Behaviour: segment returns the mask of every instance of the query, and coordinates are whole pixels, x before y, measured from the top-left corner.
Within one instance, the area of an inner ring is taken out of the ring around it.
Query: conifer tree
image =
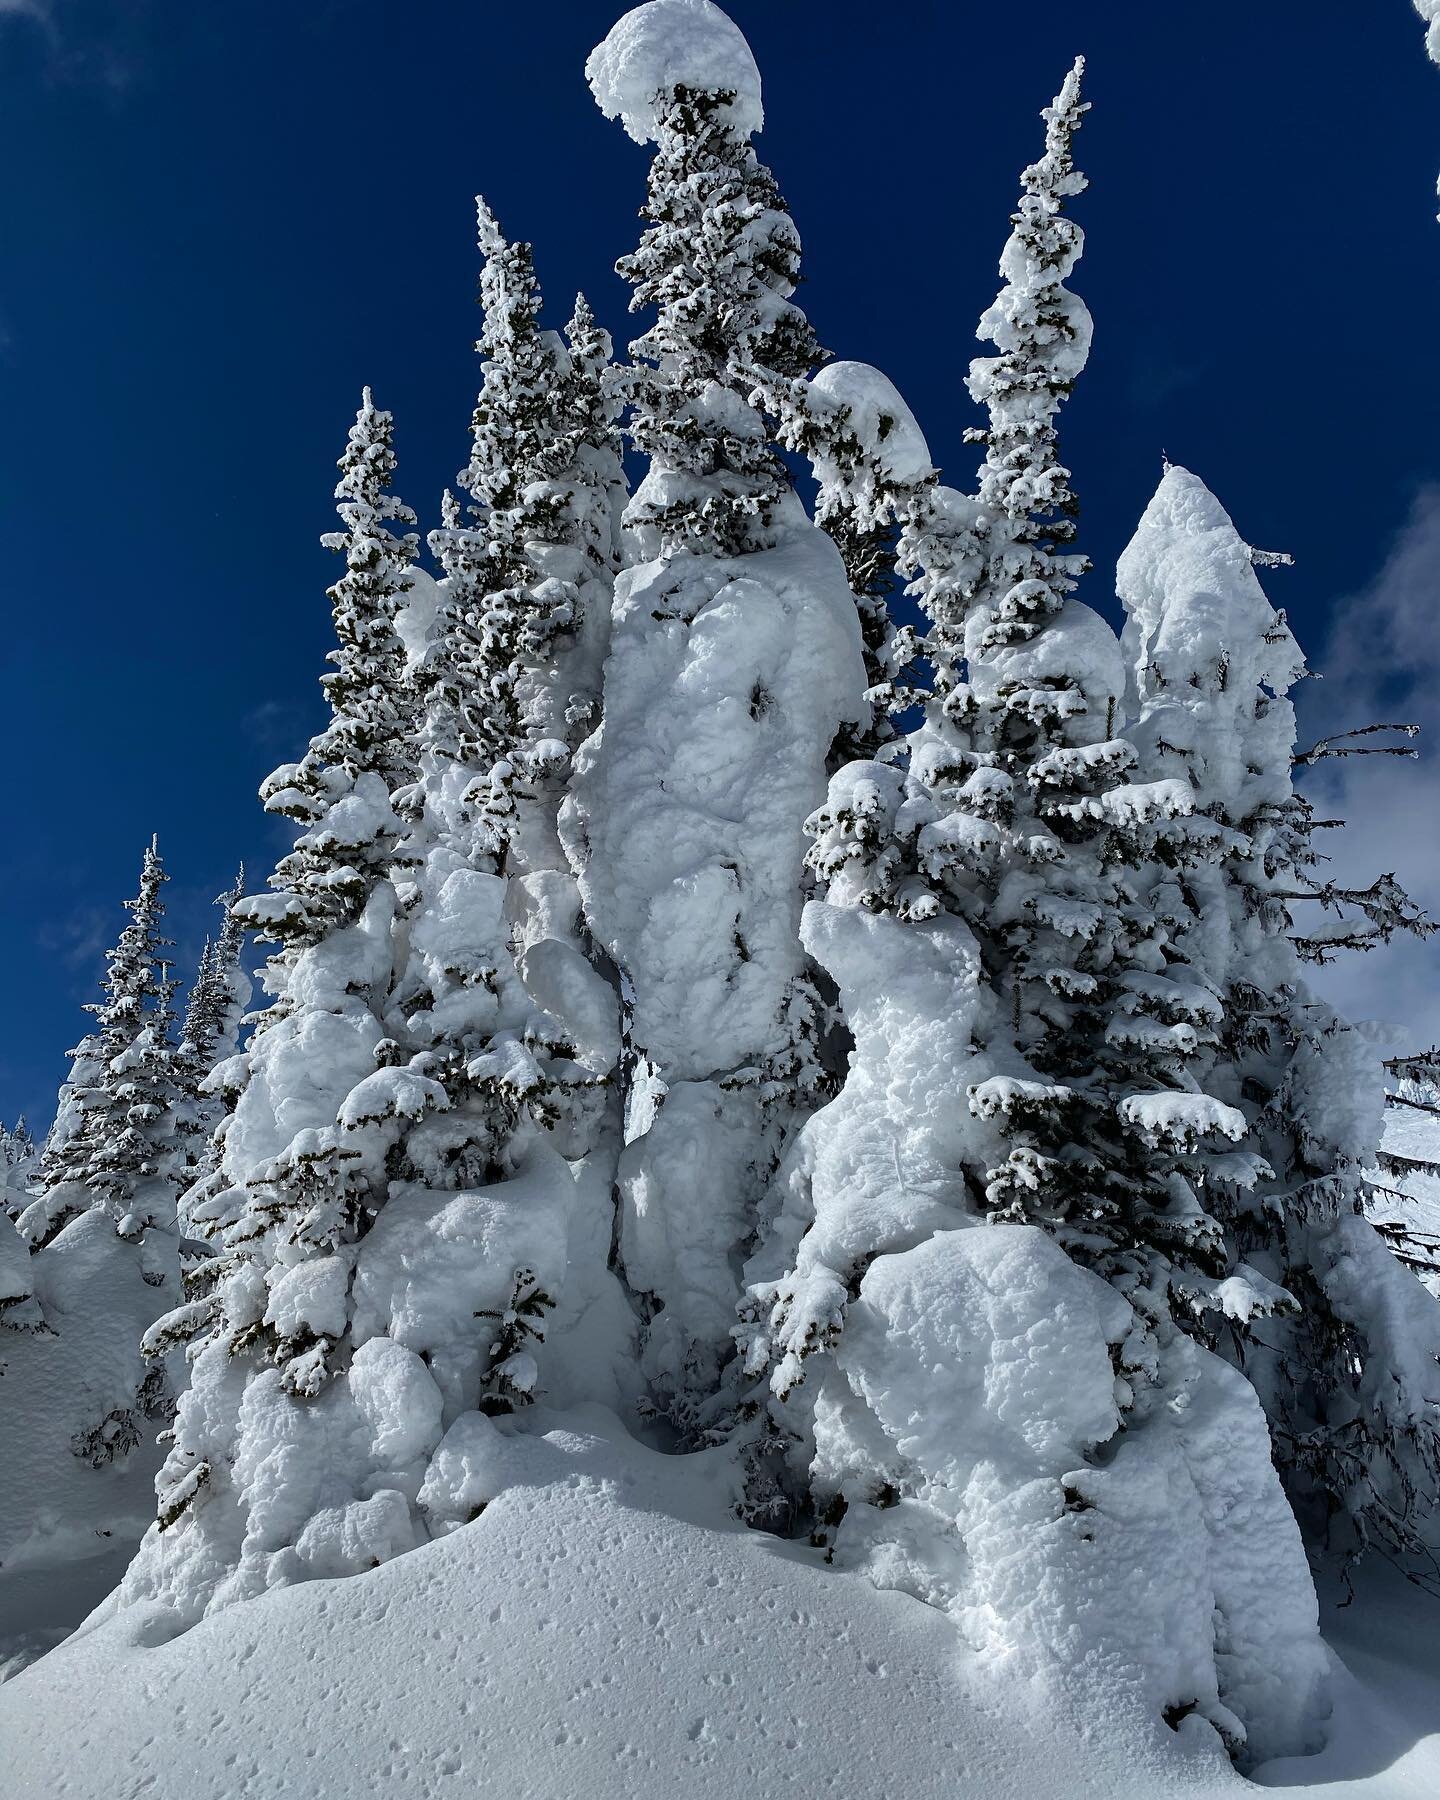
[[[1150,891],[1157,839],[1191,804],[1183,785],[1136,781],[1137,750],[1118,735],[1125,675],[1114,633],[1072,593],[1086,565],[1073,549],[1075,499],[1057,448],[1055,417],[1089,351],[1090,316],[1065,285],[1083,242],[1063,207],[1084,185],[1071,152],[1083,111],[1078,62],[1046,114],[1046,154],[1028,170],[1001,267],[1007,285],[980,325],[1000,353],[972,364],[970,390],[990,414],[977,497],[922,480],[900,506],[903,558],[927,613],[934,692],[905,750],[840,768],[808,826],[818,890],[801,926],[806,945],[833,978],[854,1045],[845,1087],[802,1131],[781,1174],[778,1205],[750,1261],[738,1335],[752,1388],[739,1396],[751,1512],[768,1523],[803,1522],[831,1558],[947,1608],[1021,1667],[1048,1642],[1062,1688],[1078,1679],[1059,1618],[1074,1580],[1095,1630],[1115,1643],[1168,1643],[1191,1662],[1184,1682],[1234,1750],[1305,1738],[1321,1668],[1308,1575],[1269,1457],[1261,1412],[1243,1382],[1178,1328],[1196,1314],[1251,1316],[1284,1301],[1275,1284],[1228,1261],[1222,1222],[1206,1209],[1217,1181],[1253,1185],[1264,1166],[1234,1144],[1246,1123],[1203,1079],[1221,1019],[1217,996],[1171,952],[1172,922]],[[1160,1498],[1205,1485],[1208,1450],[1177,1422],[1191,1409],[1224,1436],[1241,1503],[1205,1524]],[[1013,1425],[1038,1449],[1032,1398],[1061,1388],[1086,1409],[1083,1458],[1070,1437],[1058,1463],[1009,1457]],[[1095,1593],[1090,1560],[1106,1541],[1149,1566],[1120,1597]],[[1259,1607],[1226,1573],[1263,1539],[1273,1553],[1271,1603]],[[1160,1601],[1172,1566],[1197,1576],[1199,1607]],[[1263,1699],[1238,1672],[1285,1666],[1285,1683]],[[1008,1412],[1017,1355],[1026,1399]]]
[[[561,823],[595,939],[618,973],[624,1013],[621,1263],[647,1317],[643,1361],[658,1406],[688,1433],[707,1428],[730,1341],[736,1270],[785,1142],[830,1078],[821,1053],[825,1009],[797,942],[801,879],[799,825],[823,794],[826,755],[840,730],[867,719],[855,609],[837,552],[806,516],[754,395],[759,371],[780,385],[806,376],[822,353],[793,295],[799,272],[799,234],[751,140],[762,121],[759,76],[743,36],[713,5],[640,6],[591,54],[586,71],[600,109],[654,149],[639,247],[616,266],[632,287],[631,311],[654,311],[623,375],[629,437],[646,470],[625,512],[625,566],[617,583],[601,722],[579,751]]]
[[[125,905],[132,918],[108,956],[102,1001],[87,1005],[97,1027],[71,1054],[72,1070],[36,1175],[42,1194],[21,1216],[21,1228],[37,1247],[49,1242],[70,1218],[103,1202],[121,1236],[140,1242],[152,1226],[173,1224],[175,1183],[173,1156],[178,1090],[172,1038],[174,981],[162,956],[170,941],[161,935],[165,873],[155,840],[144,855],[139,894]]]
[[[372,1566],[427,1536],[416,1493],[443,1430],[482,1406],[511,1411],[550,1389],[540,1348],[591,1307],[623,1338],[629,1322],[606,1261],[611,1239],[609,1165],[586,1161],[607,1108],[605,1074],[618,1049],[615,994],[575,940],[575,880],[536,851],[556,837],[537,763],[562,770],[568,747],[545,731],[576,732],[592,708],[599,661],[577,654],[592,602],[601,625],[615,536],[608,514],[620,475],[603,381],[606,342],[581,313],[578,355],[541,328],[529,246],[509,244],[482,205],[484,374],[469,463],[432,542],[445,572],[426,644],[411,643],[413,684],[397,711],[415,721],[398,751],[405,778],[391,795],[380,767],[340,771],[349,786],[300,846],[310,858],[356,839],[332,826],[356,797],[382,825],[350,868],[363,884],[338,916],[306,909],[298,934],[288,914],[242,902],[233,916],[276,924],[285,942],[264,977],[275,1000],[246,1049],[216,1072],[233,1110],[220,1128],[221,1159],[190,1212],[216,1253],[190,1276],[190,1298],[148,1335],[151,1355],[188,1339],[196,1370],[160,1481],[157,1529],[129,1577],[132,1593],[168,1590],[178,1566],[189,1617],[222,1585],[227,1600],[284,1581]],[[279,1477],[290,1522],[281,1545],[259,1539],[250,1525],[274,1498],[256,1471],[289,1443],[306,1449]],[[350,745],[357,766],[373,741],[338,717],[316,743]],[[331,703],[357,704],[332,684]]]
[[[783,381],[804,376],[824,354],[802,310],[790,298],[799,278],[800,240],[772,173],[757,158],[732,88],[673,80],[657,97],[652,127],[656,150],[650,169],[644,215],[649,221],[636,252],[621,259],[616,269],[633,287],[631,311],[656,308],[656,322],[632,344],[629,432],[636,451],[651,462],[651,475],[628,510],[626,528],[638,535],[646,558],[684,552],[732,556],[774,545],[778,511],[791,495],[788,473],[748,401],[751,371],[758,368]]]
[[[1124,679],[1112,633],[1070,594],[1086,565],[1073,551],[1075,499],[1057,452],[1054,419],[1089,351],[1090,316],[1064,284],[1083,242],[1062,206],[1084,187],[1070,147],[1084,111],[1078,62],[1047,113],[1046,155],[1025,172],[1015,228],[1000,265],[1008,283],[980,323],[1001,353],[973,364],[969,387],[990,413],[978,501],[926,488],[907,513],[904,552],[932,622],[926,648],[936,672],[935,694],[910,749],[908,782],[873,763],[840,772],[814,821],[813,867],[850,903],[917,922],[946,910],[969,924],[1004,1023],[987,1034],[995,1075],[970,1083],[969,1109],[998,1138],[994,1160],[965,1174],[971,1207],[986,1217],[1043,1224],[1072,1255],[1115,1282],[1135,1308],[1136,1326],[1121,1363],[1139,1401],[1176,1308],[1263,1304],[1262,1288],[1229,1287],[1219,1228],[1202,1199],[1217,1158],[1234,1170],[1239,1117],[1202,1090],[1194,1070],[1217,1025],[1214,996],[1168,967],[1166,920],[1149,907],[1137,878],[1154,831],[1187,796],[1129,780],[1137,753],[1115,733]],[[779,1302],[784,1341],[814,1348],[829,1337],[805,1307]]]
[[[1287,691],[1306,671],[1302,653],[1260,586],[1254,567],[1284,560],[1249,549],[1215,498],[1187,471],[1169,467],[1118,569],[1131,678],[1132,737],[1152,780],[1185,784],[1192,809],[1167,832],[1154,895],[1173,925],[1174,949],[1219,1003],[1209,1081],[1245,1120],[1244,1150],[1258,1165],[1258,1178],[1237,1184],[1223,1167],[1210,1182],[1231,1265],[1259,1272],[1284,1299],[1272,1308],[1233,1315],[1225,1339],[1267,1405],[1279,1466],[1313,1545],[1327,1539],[1351,1553],[1372,1543],[1435,1568],[1423,1545],[1440,1465],[1440,1407],[1432,1377],[1440,1346],[1440,1309],[1406,1270],[1392,1261],[1365,1216],[1381,1118],[1380,1071],[1363,1039],[1306,987],[1303,965],[1388,939],[1397,928],[1424,936],[1432,929],[1390,877],[1351,893],[1315,877],[1314,810],[1293,788],[1292,771],[1319,760],[1316,749],[1294,758],[1295,716]]]
[[[127,1463],[126,1482],[144,1478],[131,1459],[144,1435],[173,1411],[171,1372],[163,1361],[148,1369],[139,1355],[140,1334],[179,1298],[176,1194],[180,1179],[177,1131],[184,1092],[173,1037],[175,981],[165,958],[162,889],[167,878],[154,839],[143,858],[139,893],[125,905],[131,919],[108,955],[101,1000],[88,1006],[96,1026],[72,1055],[72,1067],[34,1183],[38,1193],[15,1222],[36,1263],[35,1282],[53,1316],[37,1316],[39,1293],[18,1309],[38,1337],[11,1386],[22,1410],[40,1382],[66,1399],[24,1430],[52,1500],[73,1488],[73,1458],[96,1469]],[[19,1441],[23,1420],[5,1426]]]
[[[234,910],[244,895],[244,869],[242,864],[233,887],[214,902],[224,909],[224,922],[215,941],[207,939],[190,989],[176,1057],[183,1097],[177,1113],[185,1182],[192,1184],[213,1173],[219,1159],[214,1133],[223,1111],[223,1101],[210,1080],[221,1064],[227,1062],[237,1049],[241,1024],[250,997],[250,983],[241,965],[245,936],[245,926]],[[189,1192],[181,1197],[182,1219],[188,1218]]]
[[[394,626],[407,590],[419,539],[412,533],[397,537],[388,525],[414,523],[414,513],[388,491],[395,472],[392,416],[376,408],[367,387],[339,465],[342,478],[334,491],[345,530],[326,534],[322,542],[346,558],[346,572],[328,592],[336,629],[335,670],[321,679],[332,716],[299,763],[280,765],[260,790],[267,810],[298,823],[302,833],[270,879],[273,894],[242,899],[233,909],[237,920],[279,943],[303,947],[358,919],[379,872],[388,864],[400,827],[390,804],[391,787],[410,771],[403,749],[410,740],[404,682],[405,655]]]
[[[39,1151],[22,1114],[13,1129],[0,1125],[0,1206],[10,1218],[14,1219],[28,1202],[28,1192],[35,1174]]]

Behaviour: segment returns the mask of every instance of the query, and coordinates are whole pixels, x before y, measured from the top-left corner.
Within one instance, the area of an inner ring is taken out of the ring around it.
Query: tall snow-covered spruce
[[[1276,1298],[1262,1277],[1232,1276],[1202,1197],[1218,1169],[1240,1182],[1260,1172],[1231,1146],[1245,1122],[1194,1080],[1193,1063],[1215,1031],[1216,997],[1166,960],[1167,927],[1143,888],[1154,831],[1188,803],[1176,786],[1135,782],[1136,750],[1119,735],[1125,676],[1114,633],[1072,594],[1086,563],[1071,550],[1075,505],[1053,421],[1089,353],[1090,315],[1065,285],[1083,244],[1063,205],[1085,186],[1071,153],[1083,109],[1078,62],[1046,115],[1046,154],[1025,172],[999,298],[980,324],[1000,353],[972,364],[970,390],[990,413],[977,498],[922,480],[894,501],[904,526],[900,552],[928,614],[934,695],[905,753],[840,769],[809,827],[823,895],[805,908],[803,942],[833,978],[856,1046],[843,1092],[803,1128],[781,1175],[782,1203],[749,1265],[740,1336],[757,1391],[831,1557],[952,1610],[980,1648],[1033,1671],[1063,1707],[1094,1683],[1153,1717],[1198,1710],[1242,1757],[1303,1745],[1315,1723],[1322,1670],[1314,1601],[1296,1528],[1270,1465],[1263,1415],[1241,1376],[1180,1333],[1174,1315],[1193,1306],[1256,1310]],[[1263,1561],[1270,1578],[1262,1597],[1246,1572]],[[1082,1610],[1090,1674],[1078,1677]]]
[[[446,576],[437,586],[411,565],[416,540],[387,530],[413,517],[391,494],[390,419],[365,398],[336,490],[346,530],[325,540],[346,556],[346,574],[331,591],[339,644],[325,688],[333,716],[304,758],[265,783],[266,802],[305,827],[265,895],[237,904],[232,915],[281,940],[264,978],[273,1000],[247,1049],[217,1073],[231,1101],[218,1169],[198,1189],[189,1217],[216,1253],[191,1276],[192,1298],[149,1334],[152,1353],[188,1338],[195,1367],[159,1486],[159,1517],[126,1581],[126,1596],[165,1598],[185,1620],[281,1583],[368,1568],[469,1517],[493,1416],[544,1400],[622,1404],[633,1317],[606,1266],[613,1221],[609,1070],[619,1052],[618,999],[588,958],[576,886],[559,849],[554,816],[569,750],[594,709],[616,537],[611,512],[621,479],[604,379],[608,345],[581,304],[567,341],[541,328],[529,246],[506,241],[482,205],[484,372],[469,461],[434,544]]]
[[[1284,1295],[1281,1305],[1234,1312],[1225,1338],[1267,1406],[1277,1462],[1311,1541],[1353,1554],[1370,1543],[1434,1573],[1436,1489],[1440,1482],[1440,1307],[1366,1220],[1367,1178],[1380,1138],[1384,1091],[1374,1048],[1307,986],[1304,965],[1386,939],[1397,929],[1425,934],[1431,927],[1387,876],[1364,891],[1344,892],[1317,877],[1311,808],[1292,786],[1295,716],[1287,691],[1306,672],[1302,652],[1261,588],[1254,564],[1281,560],[1251,551],[1215,497],[1189,471],[1169,467],[1119,564],[1134,740],[1145,775],[1189,790],[1188,814],[1168,826],[1151,898],[1172,924],[1171,959],[1218,1004],[1215,1027],[1207,1033],[1208,1082],[1244,1123],[1245,1180],[1230,1165],[1213,1169],[1209,1186],[1227,1239],[1227,1265]]]
[[[763,118],[759,75],[742,33],[708,0],[654,0],[623,17],[586,64],[596,102],[636,140],[655,144],[640,247],[618,265],[634,289],[632,308],[656,313],[625,374],[631,437],[647,468],[625,514],[625,565],[616,584],[601,725],[580,748],[562,822],[594,937],[617,968],[624,1005],[621,1265],[648,1313],[642,1360],[659,1405],[685,1431],[703,1424],[731,1345],[738,1263],[757,1228],[768,1182],[788,1136],[816,1099],[821,1006],[798,939],[805,818],[824,794],[826,756],[839,729],[866,718],[857,612],[837,550],[806,516],[752,395],[756,367],[797,379],[819,355],[807,321],[791,298],[798,275],[799,239],[774,182],[750,143]]]

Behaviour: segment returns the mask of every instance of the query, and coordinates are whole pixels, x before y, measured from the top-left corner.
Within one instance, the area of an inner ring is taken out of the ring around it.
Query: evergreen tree
[[[604,394],[610,342],[579,301],[569,343],[539,326],[541,299],[529,243],[507,241],[484,201],[479,202],[484,383],[473,414],[471,459],[459,478],[467,510],[448,495],[443,526],[430,540],[446,575],[434,638],[418,672],[422,706],[420,779],[400,799],[412,825],[397,855],[414,923],[392,1006],[405,1020],[393,1031],[445,1093],[444,1125],[412,1133],[407,1141],[426,1181],[437,1189],[504,1180],[537,1139],[562,1125],[585,1141],[606,1101],[603,1084],[618,1047],[613,988],[592,968],[579,922],[579,894],[557,838],[557,815],[572,748],[596,708],[615,555],[614,503],[622,487],[613,401]]]
[[[22,1114],[13,1129],[0,1125],[0,1206],[12,1220],[28,1202],[29,1190],[35,1174],[39,1151]]]
[[[61,1094],[56,1121],[39,1162],[37,1183],[44,1191],[21,1216],[21,1228],[37,1247],[50,1242],[67,1221],[97,1203],[105,1204],[120,1235],[140,1242],[151,1227],[173,1223],[175,1182],[173,1155],[178,1090],[172,1038],[175,982],[162,956],[170,941],[161,935],[165,872],[154,840],[144,855],[139,895],[125,905],[132,918],[108,956],[102,1001],[87,1006],[97,1027],[72,1053],[71,1077]]]
[[[1228,1285],[1220,1228],[1203,1203],[1217,1161],[1233,1171],[1242,1120],[1205,1090],[1197,1074],[1218,1023],[1215,997],[1169,962],[1167,925],[1138,880],[1155,833],[1189,798],[1169,788],[1131,782],[1136,751],[1114,732],[1124,679],[1113,637],[1099,617],[1070,596],[1086,563],[1071,550],[1076,500],[1057,454],[1054,418],[1089,350],[1090,316],[1064,284],[1083,242],[1062,206],[1084,187],[1070,148],[1084,111],[1078,61],[1046,115],[1046,155],[1024,173],[1021,201],[1001,266],[1008,283],[980,323],[1001,354],[974,363],[969,387],[990,413],[978,501],[926,488],[907,513],[904,552],[932,622],[926,648],[937,675],[925,723],[910,744],[908,781],[871,763],[840,772],[814,821],[813,868],[849,903],[919,922],[946,910],[969,924],[1005,1025],[986,1034],[995,1075],[970,1083],[969,1110],[994,1129],[999,1156],[965,1175],[971,1205],[985,1217],[1043,1224],[1073,1256],[1114,1282],[1135,1308],[1135,1327],[1120,1362],[1136,1403],[1143,1403],[1176,1309],[1264,1305],[1262,1288]],[[783,1298],[779,1318],[785,1340],[817,1347],[831,1334]]]
[[[1440,1347],[1440,1311],[1410,1274],[1393,1262],[1366,1217],[1381,1116],[1380,1071],[1363,1039],[1306,987],[1302,969],[1347,948],[1367,948],[1401,928],[1424,936],[1431,928],[1389,876],[1353,894],[1315,877],[1314,812],[1292,786],[1292,770],[1319,760],[1316,749],[1294,759],[1295,717],[1286,692],[1305,671],[1302,653],[1262,590],[1253,567],[1281,560],[1249,549],[1213,496],[1188,472],[1170,467],[1120,564],[1136,745],[1153,781],[1181,783],[1191,796],[1189,815],[1169,830],[1154,894],[1173,924],[1175,949],[1219,1002],[1209,1080],[1244,1120],[1247,1180],[1217,1168],[1210,1184],[1231,1264],[1268,1282],[1284,1297],[1274,1308],[1234,1312],[1224,1338],[1267,1404],[1279,1466],[1313,1544],[1327,1537],[1351,1551],[1376,1541],[1389,1552],[1420,1557],[1440,1463],[1440,1406],[1432,1373]],[[1328,915],[1319,924],[1302,916],[1307,903]]]
[[[140,1356],[139,1336],[178,1299],[178,1236],[175,1225],[179,1154],[177,1129],[184,1089],[173,1038],[175,982],[164,954],[162,887],[167,878],[154,840],[144,855],[138,896],[125,904],[131,919],[108,955],[101,1000],[89,1006],[96,1028],[72,1054],[72,1068],[35,1178],[37,1194],[15,1222],[35,1261],[32,1302],[18,1310],[37,1334],[9,1383],[23,1413],[38,1391],[64,1396],[62,1404],[41,1406],[42,1420],[6,1422],[6,1437],[25,1447],[25,1460],[54,1506],[72,1502],[83,1517],[95,1512],[96,1498],[74,1488],[73,1458],[95,1469],[126,1464],[123,1489],[106,1489],[123,1511],[122,1494],[147,1477],[144,1459],[132,1460],[148,1429],[173,1411],[170,1370],[163,1361],[148,1369]],[[42,1295],[46,1317],[36,1317]]]
[[[637,535],[644,557],[692,553],[732,556],[769,547],[776,542],[777,513],[791,496],[785,464],[747,401],[754,369],[785,381],[807,374],[823,355],[804,313],[790,298],[799,278],[800,240],[771,171],[759,161],[728,87],[674,81],[656,99],[653,123],[654,152],[643,215],[650,221],[635,252],[621,259],[616,269],[632,285],[631,311],[656,308],[656,323],[631,345],[629,436],[652,470],[627,512],[626,528]]]
[[[395,628],[396,615],[411,584],[409,569],[419,545],[416,535],[394,536],[389,523],[413,524],[415,515],[388,491],[395,472],[392,416],[376,408],[367,387],[339,465],[342,477],[335,491],[344,531],[326,534],[322,542],[346,557],[346,572],[329,591],[337,639],[333,672],[321,679],[332,716],[299,763],[281,765],[261,785],[266,810],[297,822],[302,832],[269,881],[274,893],[240,900],[233,909],[238,921],[287,946],[303,947],[358,919],[379,872],[387,865],[400,829],[390,803],[390,788],[411,770],[403,748],[409,741],[404,652]]]
[[[754,394],[759,372],[776,385],[800,380],[822,354],[793,293],[799,277],[799,234],[751,140],[761,121],[758,74],[744,38],[715,7],[659,5],[629,14],[586,63],[596,102],[638,139],[654,142],[639,248],[616,266],[632,288],[632,311],[655,310],[622,377],[630,439],[646,470],[624,514],[625,564],[616,587],[602,720],[578,753],[561,824],[595,939],[619,975],[625,1048],[619,1079],[625,1111],[620,1259],[645,1316],[643,1364],[658,1406],[685,1432],[704,1432],[713,1420],[721,1367],[729,1359],[737,1270],[785,1142],[831,1078],[823,1056],[824,1004],[797,943],[802,874],[799,824],[823,795],[826,757],[839,731],[867,720],[855,610],[839,554],[806,516]]]
[[[191,1185],[214,1172],[219,1160],[214,1133],[223,1112],[223,1101],[211,1078],[235,1053],[250,994],[250,983],[241,965],[246,929],[234,910],[244,895],[244,869],[242,864],[233,887],[214,902],[224,909],[224,921],[217,940],[206,940],[189,994],[176,1057],[183,1098],[177,1110],[184,1180]],[[187,1222],[191,1190],[181,1195],[182,1222]]]
[[[219,1131],[220,1160],[190,1212],[215,1254],[189,1275],[190,1298],[148,1335],[151,1355],[188,1339],[195,1370],[160,1481],[157,1531],[129,1577],[132,1593],[171,1591],[177,1567],[188,1617],[222,1587],[227,1600],[284,1581],[372,1566],[428,1535],[417,1490],[442,1431],[479,1410],[514,1410],[550,1386],[536,1350],[590,1309],[623,1339],[629,1321],[607,1263],[611,1166],[591,1154],[608,1111],[606,1074],[618,1050],[614,991],[583,954],[574,877],[547,857],[568,742],[593,709],[598,659],[615,535],[608,513],[620,478],[611,405],[603,396],[606,341],[582,311],[573,328],[576,350],[541,328],[529,246],[508,244],[482,205],[484,374],[469,465],[432,541],[444,571],[427,643],[412,643],[412,685],[396,711],[415,722],[397,751],[407,779],[385,799],[384,821],[350,869],[364,883],[342,913],[293,932],[282,894],[278,914],[244,901],[231,916],[277,923],[285,942],[264,977],[275,1000],[246,1048],[215,1077],[233,1108]],[[378,822],[386,772],[341,770],[348,787],[310,834],[309,856],[356,839],[332,824],[358,795]],[[279,1482],[289,1524],[276,1543],[252,1529]],[[583,1397],[616,1398],[608,1365],[580,1376]],[[372,739],[333,723],[316,743],[368,746]],[[330,687],[331,702],[356,710],[348,690]]]

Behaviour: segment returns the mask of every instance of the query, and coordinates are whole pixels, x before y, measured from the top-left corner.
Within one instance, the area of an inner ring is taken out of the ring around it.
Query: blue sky
[[[532,237],[556,324],[580,285],[622,339],[626,293],[610,266],[634,241],[646,159],[590,102],[581,65],[619,9],[612,1],[254,0],[242,7],[180,0],[0,0],[0,162],[6,254],[0,264],[0,477],[6,606],[0,744],[8,785],[8,877],[0,886],[0,1117],[46,1118],[150,832],[160,833],[182,960],[192,958],[239,857],[258,885],[284,842],[253,796],[271,765],[299,754],[320,719],[332,471],[363,382],[396,412],[401,492],[432,525],[439,491],[461,464],[476,379],[472,194],[484,190],[508,231]],[[762,142],[806,242],[805,306],[835,354],[880,363],[909,397],[950,480],[968,483],[976,456],[960,440],[974,416],[961,386],[1022,166],[1038,151],[1038,113],[1078,50],[1088,55],[1090,112],[1079,149],[1093,188],[1075,207],[1089,240],[1075,283],[1096,316],[1095,352],[1062,427],[1081,500],[1091,602],[1106,604],[1115,560],[1158,477],[1162,450],[1208,480],[1252,542],[1297,556],[1269,585],[1328,678],[1306,701],[1316,724],[1358,724],[1370,704],[1431,703],[1429,677],[1393,625],[1431,619],[1428,572],[1440,569],[1440,377],[1429,335],[1437,300],[1440,83],[1407,0],[1028,1],[1021,33],[1000,7],[949,0],[733,0],[765,76],[768,123]],[[1357,789],[1372,852],[1426,888],[1437,788],[1427,764]],[[1404,959],[1353,997],[1422,1022],[1436,995],[1434,955]]]

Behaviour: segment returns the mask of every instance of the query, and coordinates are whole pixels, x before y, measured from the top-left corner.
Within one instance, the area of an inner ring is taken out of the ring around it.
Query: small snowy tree
[[[13,1129],[0,1125],[0,1207],[12,1220],[28,1203],[30,1186],[34,1177],[40,1152],[22,1114]]]
[[[224,1111],[220,1085],[211,1079],[235,1054],[251,991],[250,981],[241,964],[246,935],[244,924],[234,910],[244,895],[244,869],[242,864],[233,887],[214,902],[224,909],[224,922],[215,941],[207,939],[190,989],[176,1057],[183,1097],[177,1111],[184,1180],[190,1185],[213,1173],[219,1160],[214,1133]],[[180,1204],[182,1222],[188,1223],[189,1192],[184,1192]]]
[[[37,1248],[49,1242],[67,1221],[97,1202],[105,1204],[120,1235],[141,1243],[152,1226],[173,1224],[176,1177],[173,1160],[178,1095],[171,1005],[176,985],[162,957],[170,941],[162,936],[164,869],[154,840],[145,853],[138,897],[125,903],[132,918],[108,956],[102,1001],[88,1005],[97,1027],[72,1053],[72,1076],[61,1094],[56,1122],[39,1163],[37,1185],[44,1191],[21,1216],[21,1228]]]
[[[0,1319],[22,1330],[0,1359],[0,1429],[12,1475],[0,1513],[0,1560],[8,1561],[21,1544],[36,1562],[72,1560],[77,1533],[134,1540],[158,1457],[145,1442],[173,1411],[172,1370],[162,1361],[148,1368],[139,1350],[142,1333],[180,1298],[175,1200],[178,1179],[177,1125],[183,1090],[171,1037],[174,984],[164,958],[162,886],[167,878],[154,842],[144,856],[139,894],[125,905],[131,918],[108,956],[101,1000],[89,1007],[96,1027],[75,1052],[53,1130],[34,1175],[36,1195],[5,1231],[24,1249],[28,1270],[18,1266],[13,1245],[0,1251],[5,1270]]]

